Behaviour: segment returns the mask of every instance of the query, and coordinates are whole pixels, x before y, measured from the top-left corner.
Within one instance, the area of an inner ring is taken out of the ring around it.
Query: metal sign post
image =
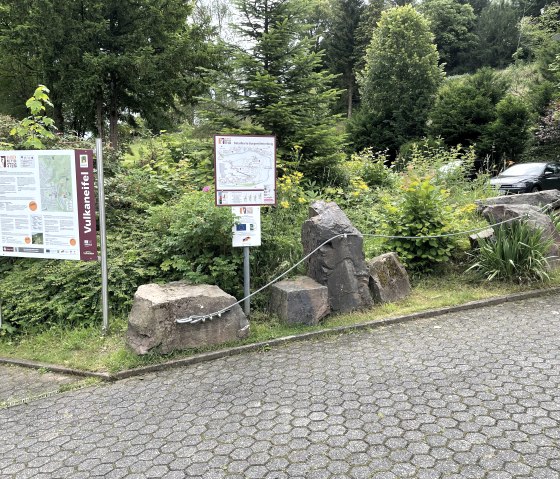
[[[108,274],[107,259],[106,236],[105,202],[104,187],[103,156],[102,141],[99,137],[96,141],[96,153],[98,180],[99,219],[100,225],[100,237],[101,259],[102,293],[102,304],[103,324],[102,329],[104,335],[108,332],[109,322],[108,289]]]
[[[249,299],[250,291],[250,267],[249,254],[250,250],[249,246],[243,246],[244,263],[243,261],[244,267],[244,298],[245,296],[244,305],[244,312],[247,317],[251,316],[250,315],[250,297]]]

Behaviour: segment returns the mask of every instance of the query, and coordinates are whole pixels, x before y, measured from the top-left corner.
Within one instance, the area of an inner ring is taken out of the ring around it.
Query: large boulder
[[[228,307],[236,302],[235,298],[214,285],[191,285],[179,282],[164,285],[150,284],[140,286],[135,295],[128,322],[127,343],[137,354],[145,354],[151,351],[166,353],[177,350],[220,344],[246,337],[249,332],[249,323],[240,306],[236,305],[218,317],[194,324],[178,324],[175,319],[211,314]]]
[[[394,302],[403,299],[411,293],[411,286],[407,272],[398,257],[397,253],[391,252],[375,257],[367,263],[370,276],[369,287],[373,298],[375,302],[380,303]]]
[[[560,190],[545,190],[540,192],[500,196],[475,201],[478,206],[478,211],[482,213],[486,207],[499,204],[516,205],[524,204],[539,207],[549,206],[552,209],[560,209]]]
[[[560,241],[560,235],[551,219],[548,215],[543,213],[539,207],[526,204],[497,204],[487,206],[482,213],[485,218],[492,224],[508,220],[526,221],[530,227],[540,229],[543,233],[543,238],[552,241],[552,245],[548,252],[548,256],[556,258],[558,257]]]
[[[327,285],[331,310],[337,313],[342,313],[371,307],[373,303],[368,287],[369,275],[363,251],[363,237],[340,208],[333,202],[316,201],[310,206],[310,218],[302,225],[302,242],[305,256],[320,246],[319,250],[310,256],[307,261],[307,274],[321,285]],[[339,237],[321,246],[326,241],[340,234],[348,234],[348,237]]]
[[[282,322],[289,324],[296,324],[317,325],[319,321],[330,313],[328,293],[327,287],[318,283],[311,278],[304,276],[300,276],[295,278],[284,280],[274,284],[271,288],[270,311],[278,316]]]

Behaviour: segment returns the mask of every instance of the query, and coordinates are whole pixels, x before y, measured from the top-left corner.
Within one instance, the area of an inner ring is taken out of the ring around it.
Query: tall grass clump
[[[549,259],[547,255],[553,240],[545,238],[541,229],[531,227],[526,221],[515,221],[515,222],[503,224],[496,228],[493,238],[479,240],[479,249],[476,255],[478,260],[466,271],[472,271],[489,281],[496,280],[519,283],[530,282],[545,282],[549,280]]]

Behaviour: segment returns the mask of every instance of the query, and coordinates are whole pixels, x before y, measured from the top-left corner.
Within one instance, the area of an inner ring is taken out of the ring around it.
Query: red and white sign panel
[[[276,204],[276,140],[274,136],[228,136],[216,135],[215,140],[215,166],[216,206],[264,206]]]
[[[98,258],[97,251],[93,165],[93,152],[89,150],[24,150],[20,151],[0,151],[0,256],[61,259],[90,261]]]

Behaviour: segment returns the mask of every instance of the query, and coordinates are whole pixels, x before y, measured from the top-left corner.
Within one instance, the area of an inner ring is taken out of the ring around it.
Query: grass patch
[[[366,312],[334,316],[326,319],[321,325],[313,327],[283,325],[276,318],[258,311],[251,316],[251,336],[245,340],[217,347],[210,347],[187,350],[165,355],[152,353],[144,356],[137,356],[125,346],[126,319],[113,317],[109,334],[103,337],[99,327],[87,327],[68,329],[58,326],[38,334],[14,338],[0,338],[0,356],[8,358],[18,358],[60,365],[83,370],[101,372],[114,372],[159,363],[173,359],[184,358],[198,353],[216,350],[227,347],[268,341],[277,338],[333,327],[353,325],[442,307],[458,305],[472,301],[485,299],[538,288],[560,286],[560,272],[553,272],[547,284],[537,283],[520,285],[508,283],[472,282],[466,281],[465,275],[449,274],[442,276],[432,276],[415,281],[412,294],[406,299],[397,303],[378,305]]]

